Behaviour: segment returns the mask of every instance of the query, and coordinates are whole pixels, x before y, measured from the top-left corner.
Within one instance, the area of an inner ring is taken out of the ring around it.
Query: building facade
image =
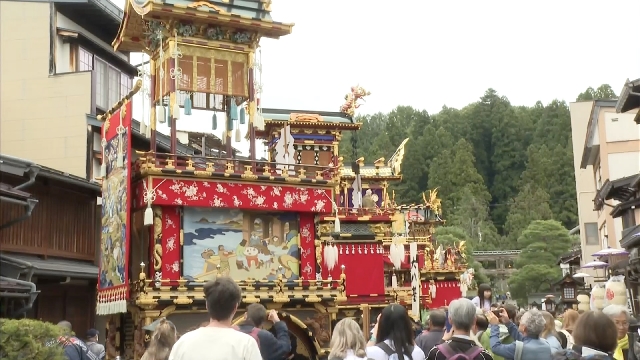
[[[592,254],[606,247],[620,247],[619,242],[622,236],[623,225],[621,218],[614,218],[611,214],[611,209],[617,205],[618,201],[614,199],[602,201],[602,189],[608,187],[612,181],[637,174],[640,170],[640,129],[633,121],[637,110],[622,114],[616,112],[616,100],[597,100],[584,102],[575,102],[570,104],[574,158],[574,163],[579,210],[581,242],[584,262],[590,261]]]
[[[99,125],[95,123],[95,116],[102,114],[131,89],[132,79],[137,73],[137,69],[129,63],[129,53],[115,52],[110,44],[117,34],[123,11],[108,0],[91,0],[80,2],[64,1],[0,1],[0,69],[2,76],[0,87],[0,100],[3,105],[0,111],[0,153],[28,159],[44,166],[87,179],[99,177],[100,149]]]

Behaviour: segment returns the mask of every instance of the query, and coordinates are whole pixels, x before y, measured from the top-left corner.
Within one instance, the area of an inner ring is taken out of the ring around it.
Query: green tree
[[[498,248],[500,244],[500,237],[497,232],[489,215],[488,201],[476,197],[471,189],[465,186],[463,189],[456,193],[457,201],[455,209],[447,219],[447,223],[458,228],[463,231],[469,239],[473,240],[474,247],[478,250],[492,250]]]
[[[609,84],[602,84],[595,90],[591,87],[587,88],[584,92],[579,94],[576,100],[577,101],[599,100],[604,99],[617,99],[617,96]]]
[[[543,190],[532,184],[526,184],[517,196],[509,206],[509,213],[505,225],[506,238],[508,245],[504,244],[510,249],[519,249],[517,241],[522,232],[532,221],[539,220],[549,220],[553,218],[553,214],[549,205],[549,195]]]
[[[561,275],[561,270],[556,264],[560,255],[570,250],[572,244],[572,240],[564,226],[559,222],[552,220],[539,220],[531,222],[518,239],[518,243],[521,247],[522,251],[515,263],[517,271],[508,281],[513,296],[520,300],[526,299],[528,294],[548,290],[552,281],[558,279]]]
[[[8,360],[20,360],[24,359],[41,360],[66,360],[62,346],[57,345],[56,340],[62,335],[62,329],[55,325],[37,320],[25,319],[16,320],[6,319],[0,319],[0,358]]]

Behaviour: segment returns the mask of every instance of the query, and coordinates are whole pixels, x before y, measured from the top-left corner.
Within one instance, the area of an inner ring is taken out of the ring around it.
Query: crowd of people
[[[427,328],[416,337],[415,323],[403,305],[395,304],[387,305],[379,315],[367,339],[358,323],[349,317],[341,320],[335,325],[330,342],[330,350],[325,360],[579,360],[637,360],[636,353],[640,347],[635,337],[629,337],[629,329],[633,319],[625,306],[610,305],[599,311],[587,311],[582,313],[569,309],[556,318],[552,313],[535,309],[520,311],[511,304],[491,304],[491,289],[483,284],[474,300],[463,298],[452,301],[447,308],[430,310]],[[180,336],[174,324],[169,320],[159,319],[151,329],[153,334],[142,360],[297,360],[295,337],[290,334],[286,324],[280,320],[276,311],[268,311],[260,303],[247,306],[243,321],[236,327],[232,322],[242,298],[241,289],[230,277],[220,277],[204,285],[207,309],[210,320]],[[70,360],[91,360],[104,358],[104,348],[95,345],[98,335],[97,331],[91,330],[87,344],[74,337],[64,337],[65,352]],[[268,320],[273,323],[270,331],[260,328]],[[60,326],[70,331],[72,326],[67,322],[60,322]]]

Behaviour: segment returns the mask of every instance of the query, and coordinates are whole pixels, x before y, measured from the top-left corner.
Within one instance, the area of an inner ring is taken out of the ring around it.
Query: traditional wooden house
[[[92,326],[95,316],[97,267],[96,262],[99,239],[99,208],[97,200],[101,190],[98,184],[24,160],[4,155],[0,155],[0,247],[1,278],[0,283],[0,296],[7,299],[14,299],[2,305],[2,316],[37,318],[55,323],[64,319],[73,323],[75,331],[81,334]]]

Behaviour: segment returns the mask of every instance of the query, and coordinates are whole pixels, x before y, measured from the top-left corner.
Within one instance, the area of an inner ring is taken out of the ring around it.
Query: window
[[[120,96],[121,98],[126,96],[131,90],[131,79],[125,74],[121,74],[120,79]]]
[[[602,185],[602,173],[601,164],[598,164],[598,166],[596,172],[596,188],[597,190],[601,189]]]
[[[572,287],[565,287],[563,290],[563,295],[564,299],[575,299],[575,289]]]
[[[96,105],[104,110],[108,109],[115,104],[131,90],[132,82],[130,77],[104,61],[96,57],[94,62],[96,73]]]
[[[585,223],[584,228],[585,226],[585,231],[586,245],[597,245],[599,244],[598,233],[598,228],[597,223],[593,222],[591,223]]]
[[[600,230],[600,236],[602,240],[602,249],[605,249],[609,247],[608,238],[608,234],[607,227],[606,223],[604,223]]]
[[[107,66],[105,62],[96,59],[95,63],[96,77],[96,105],[101,108],[108,109],[108,100],[107,83],[108,85],[107,76]]]
[[[108,72],[109,79],[108,90],[108,108],[115,104],[120,100],[120,89],[121,85],[120,76],[120,72],[116,69],[109,67]]]
[[[78,67],[77,71],[86,71],[93,70],[93,54],[81,47],[79,47],[78,50]]]

